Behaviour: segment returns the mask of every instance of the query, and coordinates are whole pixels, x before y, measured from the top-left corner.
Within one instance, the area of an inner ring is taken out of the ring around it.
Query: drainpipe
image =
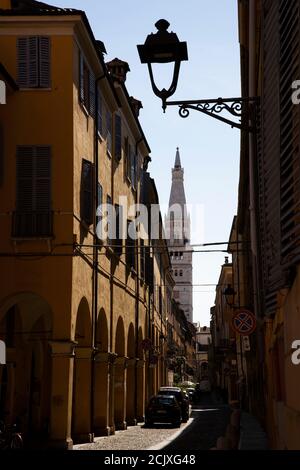
[[[94,222],[93,251],[93,266],[92,289],[92,337],[91,341],[92,351],[91,380],[90,412],[91,420],[91,433],[94,434],[94,410],[95,406],[94,401],[95,375],[95,357],[97,353],[96,346],[96,338],[97,330],[96,326],[97,322],[98,306],[98,282],[99,278],[98,263],[98,249],[96,245],[98,241],[96,231],[97,223],[96,210],[94,210],[93,218]],[[103,74],[95,80],[95,106],[94,129],[94,209],[97,209],[98,197],[97,184],[98,186],[99,155],[98,134],[98,107],[99,103],[98,94],[98,83],[107,75]]]

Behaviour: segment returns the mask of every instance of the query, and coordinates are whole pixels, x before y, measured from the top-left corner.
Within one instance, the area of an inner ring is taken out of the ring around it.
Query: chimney
[[[142,102],[139,100],[138,100],[132,96],[131,95],[130,100],[131,104],[137,117],[139,117],[140,111],[143,107]]]
[[[126,79],[127,72],[130,71],[129,65],[128,63],[117,58],[116,58],[111,61],[106,63],[107,66],[110,74],[114,80],[116,80],[122,83],[125,83]]]
[[[7,10],[8,10],[12,8],[11,4],[11,0],[0,0],[0,9]]]

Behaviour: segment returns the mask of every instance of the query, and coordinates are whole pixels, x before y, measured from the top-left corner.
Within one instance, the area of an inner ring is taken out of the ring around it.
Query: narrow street
[[[216,406],[212,405],[201,405],[193,410],[191,417],[192,422],[181,434],[168,445],[164,447],[164,451],[172,453],[172,452],[194,450],[209,450],[216,445],[216,442],[219,437],[225,434],[226,425],[229,423],[230,409],[227,405],[220,405]]]
[[[218,437],[224,435],[226,427],[229,421],[230,413],[230,409],[228,405],[216,404],[209,396],[203,398],[200,404],[194,407],[189,422],[181,425],[180,429],[167,424],[155,425],[152,427],[146,427],[142,424],[130,427],[125,431],[117,431],[114,436],[96,438],[94,443],[88,444],[81,444],[73,447],[77,450],[146,450],[150,449],[155,450],[163,449],[170,452],[184,450],[208,450],[215,446]]]

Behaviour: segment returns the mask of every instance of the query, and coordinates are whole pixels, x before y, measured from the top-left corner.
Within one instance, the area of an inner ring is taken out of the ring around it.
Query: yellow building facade
[[[124,84],[129,66],[118,59],[105,65],[103,58],[104,44],[95,40],[84,12],[75,10],[37,7],[13,10],[9,1],[0,0],[1,25],[0,38],[1,63],[18,86],[9,91],[6,105],[0,106],[1,148],[0,214],[1,218],[0,257],[1,284],[0,289],[0,338],[6,342],[7,364],[0,367],[0,416],[9,424],[16,422],[28,440],[62,448],[71,448],[74,442],[88,442],[98,435],[107,435],[143,420],[146,399],[166,382],[166,365],[164,361],[164,339],[166,335],[167,283],[169,268],[168,254],[163,254],[160,267],[153,249],[144,250],[144,245],[150,246],[149,241],[129,240],[120,234],[100,239],[96,232],[103,227],[106,213],[95,210],[102,204],[111,204],[119,215],[116,220],[117,228],[127,226],[135,214],[129,215],[123,206],[139,203],[150,150],[137,117],[136,101],[130,98]],[[150,337],[158,359],[152,362],[144,341]],[[155,273],[155,287],[148,275],[151,262]],[[160,299],[155,301],[156,286],[161,286]]]

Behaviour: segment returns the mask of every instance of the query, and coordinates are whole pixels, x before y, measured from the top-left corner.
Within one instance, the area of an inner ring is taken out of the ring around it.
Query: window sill
[[[22,242],[25,241],[46,241],[53,240],[55,237],[53,235],[48,235],[50,236],[13,236],[12,235],[11,240],[15,242],[22,241]]]
[[[23,88],[19,87],[19,91],[29,92],[30,91],[48,91],[46,92],[52,91],[52,88],[35,87]]]

